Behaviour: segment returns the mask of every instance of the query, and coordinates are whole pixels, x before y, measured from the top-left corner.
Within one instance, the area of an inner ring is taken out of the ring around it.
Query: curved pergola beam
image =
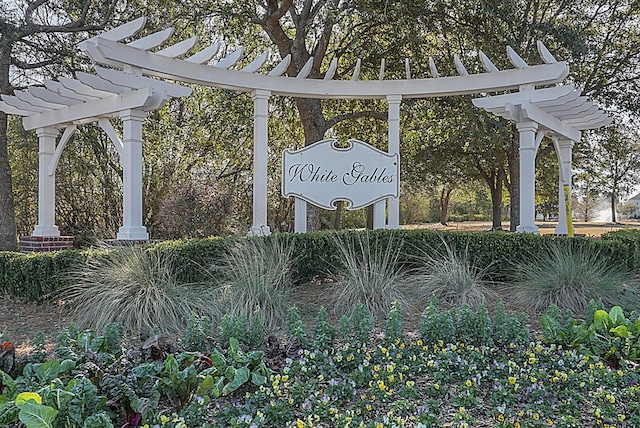
[[[95,62],[120,68],[124,65],[139,68],[146,75],[196,84],[246,92],[265,90],[277,95],[306,98],[337,99],[383,99],[390,95],[400,95],[404,98],[423,98],[515,90],[525,85],[543,86],[558,83],[568,76],[569,70],[566,62],[528,66],[523,68],[457,76],[419,79],[379,80],[366,81],[358,80],[329,80],[298,78],[251,73],[244,73],[238,70],[200,64],[167,57],[102,38],[98,36],[83,43],[83,48]],[[226,66],[226,59],[219,62]]]

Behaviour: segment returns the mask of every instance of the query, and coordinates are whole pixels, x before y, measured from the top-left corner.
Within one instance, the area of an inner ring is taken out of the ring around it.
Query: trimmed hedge
[[[443,250],[445,243],[458,249],[467,249],[476,267],[488,269],[494,279],[508,281],[512,270],[516,265],[546,254],[550,246],[554,244],[588,248],[610,259],[615,264],[624,266],[630,270],[640,269],[640,231],[623,233],[611,232],[599,239],[579,237],[572,238],[503,232],[467,233],[418,230],[406,230],[388,231],[368,231],[371,248],[386,248],[390,239],[404,244],[399,261],[409,268],[419,262],[419,255]],[[106,250],[70,250],[51,253],[28,254],[0,252],[0,293],[35,302],[45,301],[55,295],[71,272],[93,257],[108,257],[111,251],[122,251],[122,249]],[[340,261],[336,241],[354,239],[365,232],[345,231],[341,232],[317,232],[302,234],[283,234],[277,235],[294,246],[297,258],[295,278],[301,283],[317,277],[326,277]],[[213,262],[232,245],[242,238],[209,238],[165,242],[147,245],[149,251],[170,252],[177,260],[179,281],[186,283],[202,282],[210,279],[209,270]]]
[[[634,229],[626,228],[610,232],[607,232],[601,235],[602,240],[613,241],[619,242],[626,247],[626,250],[631,258],[630,263],[631,266],[636,267],[640,266],[640,229]]]

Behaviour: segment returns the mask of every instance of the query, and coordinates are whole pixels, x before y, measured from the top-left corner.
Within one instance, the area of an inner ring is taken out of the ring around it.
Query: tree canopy
[[[206,44],[213,38],[222,41],[226,52],[242,44],[250,54],[270,48],[272,63],[291,54],[288,76],[295,76],[313,56],[309,78],[321,78],[332,60],[338,60],[337,78],[349,79],[358,62],[361,66],[360,79],[380,79],[380,65],[385,62],[384,79],[406,77],[405,59],[409,59],[411,77],[430,77],[430,56],[435,60],[442,75],[455,75],[453,55],[458,53],[470,72],[481,70],[477,54],[482,49],[500,69],[508,68],[504,47],[511,46],[531,65],[539,61],[534,42],[541,39],[557,58],[570,62],[570,79],[586,94],[622,118],[636,114],[640,67],[640,37],[638,33],[639,3],[627,0],[505,0],[432,0],[421,2],[406,0],[297,0],[207,1],[196,4],[158,1],[112,1],[18,0],[0,12],[0,93],[11,94],[15,88],[35,83],[44,76],[68,75],[89,66],[86,58],[76,55],[75,44],[88,35],[144,13],[149,16],[148,32],[174,24],[177,38],[198,33]],[[149,117],[145,126],[145,221],[154,236],[182,236],[245,232],[250,215],[252,155],[251,99],[246,95],[208,88],[196,88],[193,97],[174,101]],[[447,222],[448,202],[456,188],[482,182],[492,202],[493,228],[501,228],[505,189],[509,195],[512,228],[518,224],[519,189],[518,134],[512,124],[471,107],[469,97],[403,101],[401,115],[403,186],[436,190],[441,221]],[[279,155],[283,148],[310,144],[328,135],[365,140],[383,149],[387,145],[386,103],[379,101],[328,101],[272,97],[270,110],[269,215],[273,230],[290,230],[293,204],[279,197]],[[120,221],[122,173],[117,154],[97,127],[84,127],[63,154],[58,174],[58,220],[66,234],[92,233],[99,237],[112,237]],[[34,223],[37,143],[33,135],[21,131],[16,119],[8,128],[5,114],[0,113],[0,249],[14,249],[16,232],[27,234]],[[634,161],[638,134],[618,127],[606,132],[589,134],[575,149],[590,154],[574,158],[595,161],[582,167],[593,177],[619,177],[596,187],[613,199],[623,196],[629,177],[640,168]],[[541,172],[539,188],[551,197],[558,176]],[[189,207],[190,225],[174,225],[176,218],[166,213]],[[209,229],[197,218],[225,212],[224,220]],[[548,152],[538,160],[541,171],[552,171],[555,165]],[[320,213],[314,212],[312,227],[320,227]],[[612,151],[626,167],[611,161]],[[339,212],[332,226],[341,227]]]

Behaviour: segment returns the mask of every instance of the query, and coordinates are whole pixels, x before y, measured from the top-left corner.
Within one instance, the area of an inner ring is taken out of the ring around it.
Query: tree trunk
[[[503,190],[502,183],[498,183],[500,184],[491,189],[492,211],[492,230],[502,230],[502,218],[501,220],[502,212],[502,202]]]
[[[508,151],[507,156],[509,173],[508,188],[510,199],[510,231],[515,231],[520,222],[520,178],[519,155],[519,134],[516,130],[513,134],[511,146],[511,150]]]
[[[615,205],[616,197],[615,192],[612,192],[611,197],[610,204],[611,202],[611,207],[612,223],[616,223],[617,222],[616,215],[616,203]]]
[[[454,189],[451,187],[447,188],[445,185],[442,189],[440,197],[440,223],[446,226],[448,221],[448,217],[450,200],[451,194]]]
[[[15,216],[15,209],[13,196],[11,168],[9,163],[7,130],[8,126],[8,119],[6,113],[0,112],[0,250],[5,251],[15,251],[17,248],[17,236]],[[0,46],[0,94],[11,94],[13,89],[9,81],[10,53],[10,49],[6,46]]]
[[[341,225],[343,210],[343,205],[344,205],[343,201],[337,201],[336,204],[335,216],[334,221],[334,229],[337,230],[341,230]]]
[[[323,139],[326,128],[326,121],[323,115],[322,110],[321,100],[317,99],[310,99],[296,98],[295,101],[300,116],[304,131],[305,139],[305,147]],[[320,208],[312,204],[307,203],[307,231],[316,231],[320,229]]]

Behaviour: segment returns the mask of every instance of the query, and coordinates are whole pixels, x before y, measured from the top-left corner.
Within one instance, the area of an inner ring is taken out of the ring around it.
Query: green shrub
[[[351,239],[342,240],[335,238],[341,259],[336,265],[333,275],[336,284],[332,287],[332,302],[334,312],[339,315],[351,315],[357,303],[364,304],[374,318],[382,319],[391,309],[395,301],[404,306],[408,305],[403,278],[398,261],[399,255],[402,248],[402,241],[389,238],[384,246],[379,245],[368,233],[354,235]]]
[[[42,253],[24,254],[8,252],[0,252],[0,295],[5,294],[32,302],[43,302],[55,295],[66,283],[67,273],[76,269],[92,256],[93,252],[82,252],[74,250],[68,250],[50,253]]]
[[[354,309],[353,313],[350,319],[351,330],[353,337],[357,343],[364,345],[368,344],[374,325],[374,321],[366,305],[358,303]]]
[[[292,277],[298,284],[319,277],[328,277],[335,266],[340,263],[341,255],[338,247],[366,233],[369,237],[371,250],[384,251],[390,240],[403,243],[403,253],[398,255],[398,264],[407,268],[417,268],[416,257],[426,252],[435,256],[431,249],[441,247],[443,241],[452,248],[465,248],[473,258],[473,265],[481,270],[491,267],[492,278],[497,281],[511,280],[510,267],[546,254],[551,246],[557,243],[568,243],[573,246],[587,248],[616,265],[623,266],[630,270],[640,268],[640,242],[637,238],[637,232],[625,230],[604,234],[601,240],[581,237],[573,238],[499,232],[484,233],[470,232],[466,233],[423,230],[404,230],[392,231],[379,230],[366,232],[316,232],[301,234],[280,234],[278,239],[295,248],[299,256],[292,268]],[[6,294],[29,301],[41,302],[53,297],[66,283],[69,271],[75,271],[92,259],[101,258],[117,249],[101,250],[73,250],[28,255],[9,252],[0,252],[0,294]],[[208,238],[170,241],[145,246],[174,261],[174,273],[176,281],[181,284],[192,284],[211,280],[206,268],[214,260],[218,260],[246,238]]]
[[[555,304],[562,308],[569,308],[575,313],[583,313],[590,299],[602,299],[605,305],[626,304],[637,305],[639,298],[638,283],[623,266],[615,265],[598,251],[588,247],[556,244],[550,246],[548,254],[536,256],[531,263],[524,263],[519,266],[513,286],[514,302],[526,308],[541,311]]]
[[[301,315],[299,310],[296,306],[292,306],[287,312],[286,321],[286,327],[290,340],[296,340],[299,346],[306,347],[308,343],[307,331],[306,326],[302,320]]]
[[[389,345],[393,343],[398,340],[402,340],[403,335],[402,328],[402,309],[399,303],[395,301],[387,317],[384,330],[386,344]]]
[[[495,346],[505,348],[513,344],[520,345],[524,345],[528,343],[530,334],[527,324],[528,318],[527,314],[523,313],[515,313],[511,314],[507,313],[504,302],[500,300],[497,305],[493,316],[491,320],[492,328],[492,340]]]
[[[265,334],[261,322],[256,318],[249,320],[246,315],[235,315],[225,314],[221,319],[218,327],[220,343],[227,343],[232,339],[236,340],[247,348],[253,348],[262,344],[265,339]]]
[[[454,343],[457,339],[456,333],[457,333],[455,318],[452,314],[455,313],[453,309],[441,312],[439,309],[437,298],[432,294],[428,305],[423,311],[421,320],[420,333],[421,337],[426,344],[435,344],[440,342],[445,343]]]
[[[489,287],[487,268],[481,269],[474,267],[467,247],[462,251],[457,251],[443,240],[445,252],[434,251],[436,255],[429,254],[425,252],[420,256],[416,257],[418,266],[411,273],[409,280],[412,286],[412,291],[416,294],[418,301],[425,301],[434,294],[440,301],[452,306],[463,305],[475,306],[485,304],[488,295],[493,294]]]
[[[635,229],[625,228],[614,231],[603,233],[600,238],[604,241],[613,241],[624,247],[624,250],[628,257],[627,266],[631,270],[640,268],[640,229]]]
[[[332,346],[335,336],[335,330],[328,320],[328,315],[324,307],[321,307],[316,317],[313,332],[314,335],[312,344],[314,349],[323,350],[330,348]]]
[[[451,308],[444,311],[439,311],[437,300],[434,295],[423,312],[420,329],[420,336],[426,344],[435,344],[439,342],[446,344],[460,342],[477,346],[490,346],[507,347],[511,344],[524,345],[528,343],[530,334],[527,325],[527,316],[523,313],[508,314],[505,309],[504,303],[500,302],[497,307],[493,318],[490,317],[487,309],[484,305],[480,305],[474,309],[467,305],[463,305],[459,308]]]
[[[193,314],[188,318],[185,334],[181,341],[182,346],[185,351],[200,352],[207,352],[211,350],[211,335],[213,328],[211,319],[206,316],[198,316],[197,314]]]
[[[246,239],[233,245],[216,263],[211,270],[214,282],[221,292],[221,301],[222,311],[233,316],[245,316],[251,323],[254,318],[258,319],[266,332],[274,332],[283,326],[290,303],[290,295],[292,284],[291,274],[294,263],[293,246],[289,243],[276,237]]]
[[[156,328],[161,332],[182,333],[191,314],[205,315],[215,317],[216,289],[202,284],[184,284],[179,282],[174,274],[176,262],[172,255],[137,246],[111,251],[103,256],[91,259],[76,271],[70,274],[69,285],[64,288],[60,297],[72,305],[76,322],[83,328],[103,329],[111,322],[121,322],[128,331],[137,333],[146,328],[151,329]]]

